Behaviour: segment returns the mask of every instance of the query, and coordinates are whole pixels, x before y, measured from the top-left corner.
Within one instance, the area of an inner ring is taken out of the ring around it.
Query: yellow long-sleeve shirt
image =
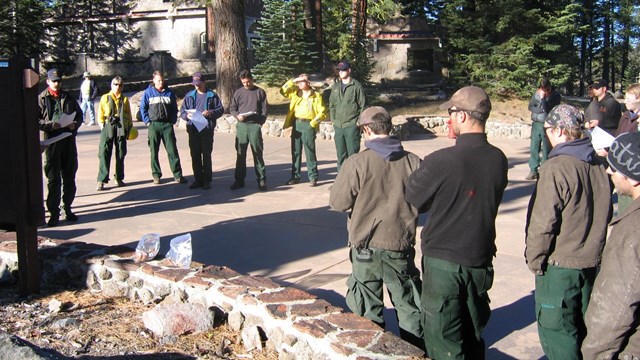
[[[120,112],[119,106],[119,99],[122,98],[123,114],[123,124],[126,130],[131,129],[132,125],[132,117],[129,99],[125,96],[121,94],[118,97],[112,90],[108,93],[103,95],[101,98],[98,110],[98,114],[97,118],[99,123],[103,125],[108,121],[109,116],[118,116]],[[109,97],[112,98],[115,105],[114,113],[112,115],[109,103]]]
[[[301,119],[307,119],[311,121],[311,126],[318,130],[319,128],[319,123],[326,118],[326,108],[321,94],[313,90],[308,97],[304,97],[302,91],[298,89],[294,82],[291,79],[284,84],[280,90],[280,93],[291,100],[288,114],[285,120],[284,127],[285,128],[292,126],[296,118]]]

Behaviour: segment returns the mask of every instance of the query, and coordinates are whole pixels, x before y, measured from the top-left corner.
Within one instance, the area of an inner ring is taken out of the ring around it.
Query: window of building
[[[408,71],[434,71],[434,65],[433,61],[434,51],[433,49],[408,49],[407,56],[407,67]]]
[[[201,55],[206,55],[207,53],[207,36],[206,32],[204,32],[200,34],[200,51]]]

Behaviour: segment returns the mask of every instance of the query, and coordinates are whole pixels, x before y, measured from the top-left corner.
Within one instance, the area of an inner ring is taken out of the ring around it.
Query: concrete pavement
[[[191,232],[194,251],[193,260],[207,264],[226,265],[239,272],[270,277],[279,283],[303,289],[345,309],[346,278],[350,272],[347,247],[346,215],[328,209],[329,189],[336,174],[334,145],[332,141],[317,140],[318,165],[320,173],[319,186],[309,188],[305,172],[301,184],[290,186],[284,185],[289,178],[291,164],[289,139],[264,137],[268,192],[258,191],[250,154],[248,160],[246,188],[230,191],[235,165],[234,134],[215,133],[213,162],[214,170],[212,188],[189,190],[187,185],[174,183],[164,148],[160,152],[163,179],[160,185],[152,184],[146,126],[135,122],[140,134],[137,140],[129,141],[125,167],[127,187],[119,188],[111,180],[102,192],[95,191],[98,166],[97,150],[99,139],[99,127],[82,126],[78,134],[79,169],[76,181],[78,190],[73,209],[80,218],[77,223],[62,221],[57,228],[39,228],[40,235],[58,239],[67,239],[107,245],[125,244],[133,247],[144,233],[156,232],[162,235],[161,253],[167,253],[169,240],[178,235]],[[491,143],[501,148],[509,158],[509,182],[497,219],[497,256],[494,262],[496,277],[490,294],[493,313],[485,334],[488,359],[539,359],[544,357],[537,336],[533,301],[534,278],[524,263],[524,227],[527,204],[535,183],[522,180],[528,172],[529,140],[490,139]],[[406,149],[422,157],[436,150],[453,144],[453,140],[427,135],[415,135],[403,143]],[[182,127],[176,129],[183,172],[189,182],[193,181],[186,130]],[[398,332],[390,310],[385,313],[391,331]]]

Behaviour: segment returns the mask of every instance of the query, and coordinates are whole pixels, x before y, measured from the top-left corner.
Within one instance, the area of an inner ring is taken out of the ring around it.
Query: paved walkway
[[[189,190],[185,184],[176,184],[173,180],[164,149],[159,152],[164,176],[160,185],[154,185],[151,180],[146,127],[141,123],[134,123],[140,133],[139,139],[129,142],[126,160],[126,188],[117,188],[112,180],[103,192],[95,191],[98,166],[97,151],[99,139],[99,127],[82,126],[78,134],[79,168],[77,176],[78,193],[73,208],[80,219],[76,224],[62,221],[57,228],[40,228],[39,235],[108,245],[123,244],[134,246],[144,233],[159,232],[162,237],[161,253],[167,252],[169,240],[180,234],[192,233],[194,251],[193,260],[203,263],[228,266],[240,272],[269,277],[280,283],[303,289],[344,308],[345,281],[350,271],[347,248],[346,215],[328,209],[329,189],[336,174],[334,145],[332,141],[317,140],[317,147],[320,176],[318,188],[309,187],[304,174],[301,184],[292,186],[284,185],[290,176],[290,139],[265,138],[265,161],[267,165],[268,192],[258,191],[250,155],[245,188],[231,192],[235,162],[234,135],[216,132],[213,157],[214,171],[212,189]],[[524,264],[524,224],[527,205],[534,183],[522,180],[528,172],[528,140],[489,139],[492,143],[501,148],[509,158],[509,182],[497,219],[497,257],[494,262],[496,275],[491,294],[493,313],[485,334],[488,359],[540,359],[543,355],[536,332],[533,300],[534,278]],[[404,142],[406,149],[422,157],[437,149],[452,145],[454,141],[443,137],[417,135]],[[186,130],[179,128],[177,134],[184,175],[193,182]],[[387,310],[386,315],[392,331],[398,332],[392,313]]]

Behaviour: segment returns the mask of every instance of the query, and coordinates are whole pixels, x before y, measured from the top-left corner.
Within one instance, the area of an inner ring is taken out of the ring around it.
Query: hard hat
[[[134,127],[132,127],[129,132],[128,136],[128,140],[133,140],[137,139],[138,135],[138,132],[136,128]]]

